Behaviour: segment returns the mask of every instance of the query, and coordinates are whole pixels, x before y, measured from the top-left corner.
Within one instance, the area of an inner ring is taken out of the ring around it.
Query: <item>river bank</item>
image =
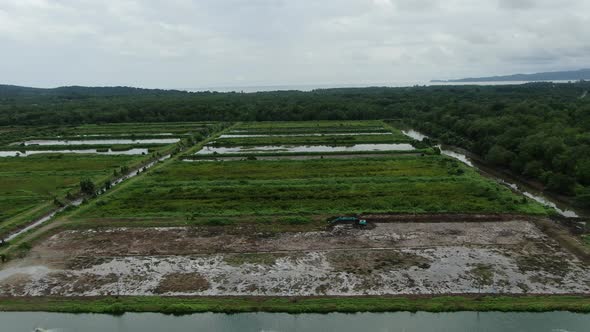
[[[543,191],[543,187],[540,183],[532,181],[505,169],[501,169],[491,166],[481,157],[459,147],[444,145],[437,146],[441,151],[441,153],[461,161],[469,166],[476,168],[482,175],[491,178],[532,199],[555,210],[560,215],[567,218],[571,218],[588,217],[588,211],[583,211],[578,208],[574,208],[570,199],[566,197]],[[407,136],[419,141],[430,137],[413,129],[406,129],[401,132]]]

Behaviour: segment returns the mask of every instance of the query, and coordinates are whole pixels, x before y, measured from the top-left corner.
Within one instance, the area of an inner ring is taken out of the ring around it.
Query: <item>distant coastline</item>
[[[517,81],[521,82],[542,81],[571,81],[590,80],[590,69],[579,69],[581,70],[567,71],[545,72],[529,74],[517,74],[501,76],[480,77],[442,80],[438,79],[429,81],[432,83],[443,83],[488,82],[510,82]]]

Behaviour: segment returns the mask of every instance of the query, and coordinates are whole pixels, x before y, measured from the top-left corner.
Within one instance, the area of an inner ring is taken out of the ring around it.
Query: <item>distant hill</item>
[[[86,96],[102,96],[100,97],[115,96],[142,95],[151,94],[149,95],[160,94],[168,94],[187,93],[183,91],[173,90],[149,89],[117,86],[119,87],[93,87],[69,86],[54,88],[35,88],[10,85],[0,85],[0,97],[16,97],[39,96],[63,96],[67,97]]]
[[[590,69],[579,69],[581,70],[569,71],[546,72],[530,74],[518,74],[502,76],[481,77],[475,78],[468,78],[444,80],[431,80],[431,82],[486,82],[509,81],[546,81],[569,80],[573,81],[586,80],[590,80]]]

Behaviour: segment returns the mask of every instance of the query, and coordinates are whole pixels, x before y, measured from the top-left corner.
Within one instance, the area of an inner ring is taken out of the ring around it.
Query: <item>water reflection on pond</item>
[[[80,140],[31,140],[15,144],[24,144],[25,146],[32,145],[39,145],[43,146],[50,145],[104,145],[127,144],[170,144],[179,142],[181,140],[178,138],[153,138],[151,139],[102,139]]]
[[[111,316],[102,314],[71,314],[34,312],[6,312],[0,314],[3,331],[33,331],[38,328],[42,331],[87,332],[126,332],[167,331],[171,332],[200,331],[244,331],[248,332],[269,331],[289,332],[294,331],[337,331],[341,332],[354,331],[454,332],[484,331],[489,332],[531,331],[542,332],[569,331],[586,331],[590,323],[590,315],[566,312],[529,313],[509,312],[464,312],[434,313],[418,312],[366,313],[344,314],[340,313],[320,314],[303,314],[295,315],[280,313],[242,313],[229,315],[213,313],[204,313],[182,316],[176,316],[153,313],[130,313],[119,316]]]
[[[148,148],[133,148],[135,149],[123,150],[113,150],[109,149],[105,151],[99,151],[96,149],[68,150],[36,150],[14,151],[0,151],[0,157],[26,157],[31,155],[44,154],[88,154],[111,155],[141,155],[148,154]]]
[[[403,143],[404,144],[358,144],[347,146],[310,145],[292,146],[285,145],[267,146],[250,146],[246,147],[242,146],[230,147],[224,147],[206,146],[195,154],[199,155],[218,154],[260,153],[280,153],[284,152],[291,153],[306,153],[353,152],[376,151],[411,151],[415,149],[412,145]]]
[[[221,139],[228,138],[243,138],[266,137],[311,137],[334,136],[359,136],[382,135],[392,135],[392,132],[356,132],[352,133],[314,133],[292,134],[279,134],[281,133],[273,134],[233,134],[233,133],[221,135],[219,138]]]

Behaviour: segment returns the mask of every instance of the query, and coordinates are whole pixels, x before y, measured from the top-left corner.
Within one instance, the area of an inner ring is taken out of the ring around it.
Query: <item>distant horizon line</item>
[[[351,88],[388,87],[394,88],[420,86],[481,85],[517,85],[536,82],[550,82],[561,83],[576,82],[576,80],[539,80],[517,81],[472,81],[459,82],[451,81],[422,80],[418,81],[408,81],[368,83],[322,83],[281,84],[259,85],[224,85],[187,88],[188,87],[176,88],[166,88],[144,87],[129,85],[81,85],[77,84],[69,85],[63,85],[51,87],[43,87],[27,85],[13,84],[0,84],[0,85],[20,87],[24,88],[43,89],[48,90],[69,87],[98,88],[113,88],[117,87],[153,90],[173,90],[191,92],[205,92],[209,91],[214,92],[254,92],[285,91],[294,90],[303,92],[318,89]]]

